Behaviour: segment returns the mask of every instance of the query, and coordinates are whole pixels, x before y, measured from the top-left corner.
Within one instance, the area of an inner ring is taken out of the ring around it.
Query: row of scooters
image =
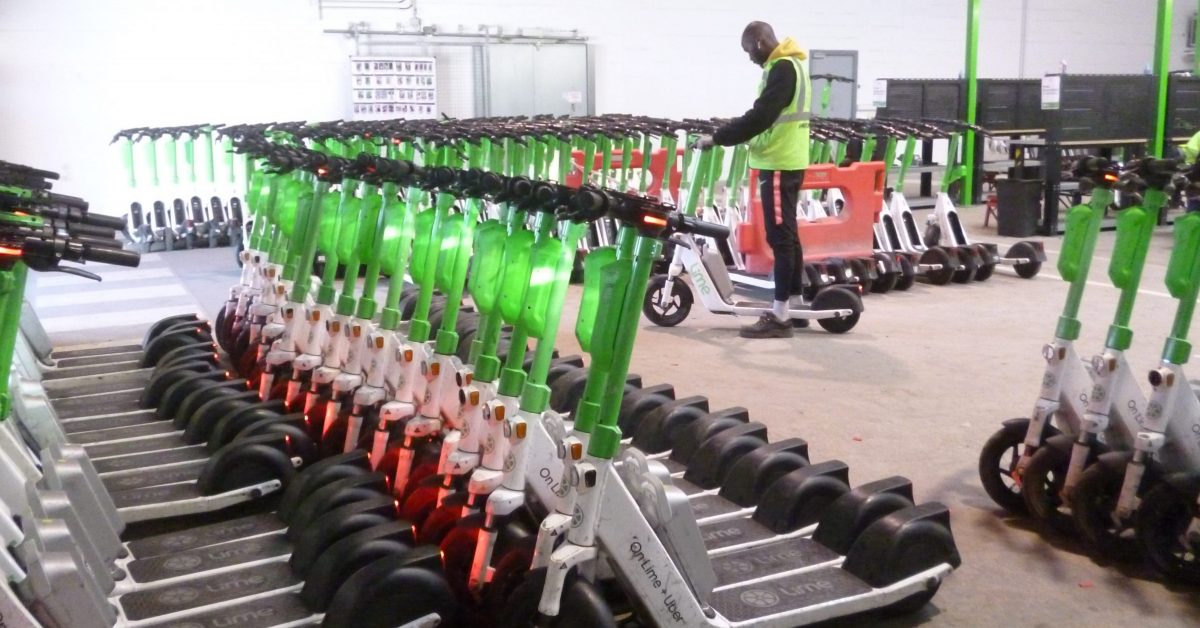
[[[1032,415],[1008,420],[986,443],[978,460],[981,480],[990,497],[1011,513],[1032,516],[1044,529],[1080,539],[1097,558],[1109,561],[1135,560],[1140,556],[1167,580],[1200,585],[1200,401],[1184,370],[1192,351],[1188,336],[1200,288],[1200,213],[1177,217],[1165,281],[1170,296],[1178,301],[1172,326],[1165,339],[1160,363],[1148,372],[1149,396],[1124,356],[1134,339],[1130,323],[1145,262],[1158,220],[1173,190],[1194,190],[1200,181],[1200,169],[1175,160],[1143,159],[1120,165],[1098,156],[1078,161],[1074,173],[1091,187],[1089,202],[1070,209],[1057,270],[1071,286],[1052,341],[1041,349],[1047,363]],[[1133,201],[1117,214],[1116,238],[1107,276],[1121,294],[1101,352],[1083,361],[1075,346],[1083,324],[1078,318],[1102,218],[1112,204],[1116,189]]]
[[[255,165],[246,195],[253,218],[240,281],[212,324],[185,317],[161,321],[140,346],[44,352],[33,324],[21,335],[42,385],[24,387],[16,417],[48,461],[42,482],[59,482],[72,509],[90,508],[74,573],[79,585],[43,592],[40,609],[60,610],[77,625],[244,622],[248,625],[616,625],[619,617],[654,625],[799,625],[870,611],[907,612],[924,606],[959,561],[944,505],[915,503],[911,483],[898,476],[851,487],[844,462],[810,462],[807,442],[794,438],[768,442],[766,428],[738,408],[710,411],[706,397],[677,398],[672,385],[647,386],[628,372],[649,276],[663,241],[677,234],[722,238],[725,230],[640,194],[562,185],[564,168],[550,157],[569,154],[572,138],[600,133],[662,134],[662,121],[621,116],[561,120],[341,123],[333,139],[312,142],[313,125],[250,125],[236,129],[236,146]],[[554,356],[567,286],[586,227],[603,218],[617,226],[614,245],[591,248],[584,262],[584,291],[574,333],[590,359]],[[159,527],[185,514],[217,512],[232,505],[260,509],[196,527]],[[381,309],[375,291],[383,275],[391,277]],[[321,278],[309,273],[319,251],[327,261]],[[36,364],[42,354],[59,364]]]
[[[202,124],[184,126],[123,129],[113,137],[132,199],[126,216],[126,236],[140,252],[231,246],[240,249],[243,218],[242,200],[235,191],[237,183],[236,167],[230,147],[231,138],[219,132],[220,125]]]

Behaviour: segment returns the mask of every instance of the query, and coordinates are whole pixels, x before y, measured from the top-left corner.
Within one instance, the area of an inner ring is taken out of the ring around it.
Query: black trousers
[[[778,301],[787,301],[791,295],[800,293],[803,268],[803,255],[797,229],[797,209],[805,170],[777,171],[759,170],[758,174],[759,196],[763,212],[766,240],[774,255],[773,279],[775,284],[774,299]]]

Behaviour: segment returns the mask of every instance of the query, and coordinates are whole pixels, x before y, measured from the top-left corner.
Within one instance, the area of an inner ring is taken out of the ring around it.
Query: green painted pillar
[[[966,86],[966,122],[973,124],[977,121],[977,71],[981,0],[968,0],[967,21],[966,66],[965,76]],[[973,203],[973,187],[975,175],[975,154],[976,134],[968,129],[964,134],[965,138],[962,163],[965,167],[962,184],[961,204],[968,205]]]
[[[1156,24],[1156,35],[1154,65],[1154,75],[1157,79],[1156,115],[1154,133],[1151,144],[1151,154],[1161,158],[1164,152],[1166,128],[1166,114],[1170,63],[1172,14],[1173,0],[1159,0]]]

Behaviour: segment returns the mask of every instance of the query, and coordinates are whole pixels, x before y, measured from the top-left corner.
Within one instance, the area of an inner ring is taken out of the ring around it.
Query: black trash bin
[[[1039,220],[1043,181],[1035,179],[1001,179],[996,181],[997,199],[997,225],[998,235],[1010,237],[1027,237],[1035,234]]]

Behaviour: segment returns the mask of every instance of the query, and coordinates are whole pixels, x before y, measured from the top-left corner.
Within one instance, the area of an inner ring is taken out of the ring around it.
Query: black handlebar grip
[[[73,235],[71,237],[72,240],[90,248],[117,249],[122,249],[122,243],[114,238],[107,238],[84,235],[77,236]]]
[[[601,191],[590,187],[586,187],[577,191],[572,197],[570,203],[570,208],[575,211],[582,212],[586,214],[593,214],[605,211],[607,205],[608,197]]]
[[[122,230],[126,227],[124,218],[99,214],[95,214],[87,213],[81,223],[96,227],[118,231]]]
[[[86,236],[111,240],[115,240],[116,229],[88,224],[82,223],[69,222],[66,226],[68,234],[75,236]]]
[[[140,262],[140,254],[136,252],[105,247],[99,247],[85,246],[83,254],[83,258],[88,261],[93,261],[99,263],[130,267],[137,267]]]
[[[689,232],[697,235],[710,237],[716,239],[727,239],[730,234],[730,230],[727,226],[720,224],[708,222],[691,217],[683,216],[681,221],[682,225],[679,231],[684,232]]]

